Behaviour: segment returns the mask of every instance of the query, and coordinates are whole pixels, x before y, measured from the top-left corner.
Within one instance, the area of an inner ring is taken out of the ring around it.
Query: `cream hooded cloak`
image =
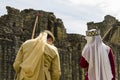
[[[42,32],[38,37],[34,39],[28,40],[27,41],[23,43],[18,52],[14,63],[13,66],[15,70],[17,75],[16,80],[59,80],[60,74],[60,66],[59,55],[56,47],[52,45],[48,44],[47,43],[47,34],[49,33],[45,32]]]

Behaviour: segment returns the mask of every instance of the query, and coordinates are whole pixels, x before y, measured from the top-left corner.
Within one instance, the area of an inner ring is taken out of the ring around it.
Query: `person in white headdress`
[[[91,29],[91,30],[86,31],[86,35],[85,40],[86,38],[87,42],[84,48],[83,49],[82,54],[80,60],[80,65],[82,68],[86,68],[86,71],[85,80],[115,80],[115,65],[114,60],[113,53],[111,48],[105,44],[103,42],[100,35],[100,31],[95,29]]]
[[[59,80],[60,78],[61,73],[60,64],[59,55],[57,49],[53,44],[53,43],[55,39],[53,35],[50,31],[46,30],[45,31],[40,33],[40,34],[37,38],[28,40],[23,43],[20,48],[18,52],[15,60],[13,66],[16,73],[15,80]]]

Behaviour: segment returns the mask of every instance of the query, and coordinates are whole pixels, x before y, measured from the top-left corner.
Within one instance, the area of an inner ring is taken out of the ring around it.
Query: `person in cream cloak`
[[[46,30],[43,32],[41,32],[37,38],[28,40],[23,43],[20,48],[18,52],[15,60],[13,66],[16,73],[15,78],[15,80],[59,80],[61,74],[60,63],[59,56],[57,48],[53,45],[53,43],[55,39],[53,35],[50,31]]]

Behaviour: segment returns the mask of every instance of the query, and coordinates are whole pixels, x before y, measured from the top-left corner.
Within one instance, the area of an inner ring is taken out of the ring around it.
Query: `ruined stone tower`
[[[61,68],[62,73],[61,77],[61,80],[84,80],[84,70],[80,68],[79,64],[79,60],[81,55],[82,48],[83,48],[86,41],[84,40],[84,36],[79,34],[70,34],[66,33],[66,30],[64,25],[61,19],[57,18],[56,17],[53,12],[47,12],[40,10],[29,9],[21,10],[21,11],[17,9],[7,6],[6,8],[8,13],[0,17],[0,80],[13,80],[14,75],[14,71],[12,65],[19,48],[24,41],[30,39],[32,39],[31,38],[33,27],[35,23],[36,18],[36,14],[39,12],[41,14],[38,19],[35,32],[35,37],[42,31],[46,29],[51,31],[55,36],[56,40],[54,45],[58,47],[59,54],[60,56]],[[105,43],[112,47],[115,55],[116,66],[117,76],[118,80],[120,79],[120,64],[119,66],[120,58],[120,23],[116,18],[109,15],[107,15],[102,22],[96,23],[92,22],[88,22],[87,24],[88,28],[89,29],[93,28],[100,29],[102,38]]]
[[[82,71],[79,66],[79,60],[81,53],[82,47],[84,44],[84,36],[77,34],[67,34],[63,23],[61,19],[57,18],[56,17],[53,12],[47,12],[40,10],[27,9],[23,10],[19,10],[8,6],[6,7],[8,14],[4,15],[0,17],[0,80],[13,80],[14,75],[14,71],[12,65],[19,48],[24,41],[30,39],[31,39],[31,37],[36,18],[36,14],[39,13],[40,15],[38,18],[37,25],[36,23],[35,37],[39,35],[39,33],[46,29],[51,31],[54,35],[56,39],[55,44],[58,48],[59,53],[60,57],[61,67],[62,74],[61,76],[61,80],[82,80]]]

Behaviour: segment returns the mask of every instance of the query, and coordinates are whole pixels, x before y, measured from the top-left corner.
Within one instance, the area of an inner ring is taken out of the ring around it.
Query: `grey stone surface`
[[[84,36],[79,34],[70,34],[66,33],[66,29],[61,19],[56,17],[53,12],[48,12],[40,10],[29,9],[25,9],[21,11],[17,9],[7,6],[6,8],[8,13],[7,14],[0,17],[0,80],[13,80],[14,75],[14,71],[12,65],[18,50],[21,44],[26,40],[31,39],[32,32],[36,17],[36,15],[39,11],[39,15],[35,33],[35,37],[39,35],[39,33],[46,29],[51,31],[55,36],[56,39],[55,44],[58,48],[59,53],[60,57],[61,67],[62,74],[61,76],[61,80],[84,80],[84,70],[80,68],[79,64],[79,60],[81,55],[82,50],[86,41],[84,40]],[[103,38],[103,41],[107,44],[113,49],[115,57],[117,76],[118,80],[120,79],[120,65],[119,67],[120,59],[120,23],[116,18],[109,15],[106,15],[103,21],[98,23],[90,22],[87,23],[88,29],[97,28],[95,29],[100,29],[102,38]]]

